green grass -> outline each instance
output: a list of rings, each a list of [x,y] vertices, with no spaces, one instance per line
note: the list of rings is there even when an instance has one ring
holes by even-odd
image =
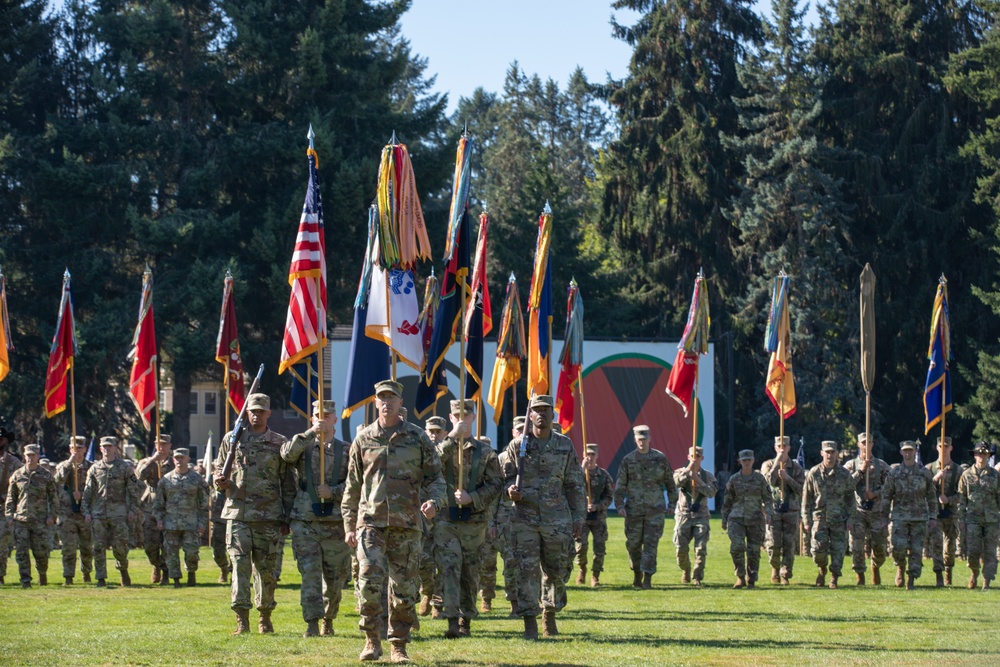
[[[495,611],[474,621],[472,639],[443,640],[446,622],[425,619],[408,650],[417,663],[440,665],[974,665],[1000,665],[1000,637],[994,632],[1000,592],[935,589],[929,560],[915,592],[888,587],[856,589],[848,566],[840,590],[814,589],[815,567],[807,560],[798,558],[792,587],[778,588],[765,581],[754,591],[734,591],[728,540],[714,519],[705,588],[696,591],[680,584],[671,541],[671,520],[660,543],[659,568],[652,591],[632,591],[620,519],[611,519],[605,585],[596,590],[570,584],[567,607],[558,617],[561,636],[531,643],[520,640],[521,622],[507,619],[504,601],[498,598]],[[0,664],[9,666],[138,665],[194,665],[243,666],[356,664],[362,644],[351,594],[346,591],[334,638],[302,639],[304,627],[298,603],[298,573],[288,549],[274,617],[276,635],[230,637],[234,623],[228,587],[213,583],[179,590],[149,586],[149,567],[141,550],[131,551],[131,571],[137,587],[119,589],[117,571],[111,570],[112,587],[101,590],[89,585],[19,589],[13,557],[8,566],[8,584],[0,590]],[[214,581],[219,574],[207,549],[202,549],[202,581]],[[57,582],[62,567],[56,551],[50,564],[50,578]],[[963,562],[955,568],[955,584],[965,584],[969,571]],[[891,582],[895,569],[887,562],[883,579]]]

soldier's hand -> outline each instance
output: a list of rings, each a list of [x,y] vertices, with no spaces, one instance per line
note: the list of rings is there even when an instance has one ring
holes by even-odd
[[[320,498],[326,499],[330,499],[333,495],[332,490],[330,486],[326,484],[323,484],[317,487],[317,493]]]
[[[92,522],[92,518],[90,514],[84,516],[84,519],[87,524],[89,524]]]
[[[627,514],[625,507],[617,508],[617,512],[620,517],[625,518]]]
[[[464,490],[458,490],[453,493],[456,502],[459,506],[463,506],[471,504],[472,500],[471,495],[467,491],[463,489]]]
[[[932,518],[931,518],[929,522],[929,529],[931,530],[935,530],[937,525],[937,523],[936,519]]]
[[[583,525],[581,521],[574,521],[572,528],[572,533],[574,538],[579,538],[582,534],[583,529]]]
[[[940,495],[939,498],[939,503],[943,505],[946,505],[950,503],[950,500],[948,496],[944,495]]]
[[[135,520],[135,516],[134,512],[128,512],[127,517],[127,521],[130,523],[134,521]]]
[[[454,440],[459,440],[466,437],[468,434],[468,429],[464,421],[460,421],[454,425],[453,429],[449,432],[449,437]]]
[[[811,533],[811,522],[807,521],[803,523],[803,527],[806,533],[812,534]]]
[[[228,489],[230,485],[230,481],[225,477],[220,472],[214,476],[214,481],[217,488],[224,491]]]
[[[422,504],[421,509],[422,514],[428,519],[432,519],[436,516],[437,507],[435,501],[429,500]]]
[[[73,492],[73,497],[76,502],[80,502],[82,499],[82,492],[78,491]]]
[[[933,480],[935,482],[939,482],[944,475],[945,471],[946,470],[940,470],[934,475]]]
[[[864,496],[865,494],[865,499],[869,501],[877,497],[878,494],[872,491],[865,491]]]
[[[508,488],[508,496],[511,500],[516,502],[522,500],[523,496],[521,492],[512,486]]]
[[[290,524],[282,522],[279,528],[279,532],[282,537],[287,536],[290,532]]]
[[[863,472],[867,471],[871,466],[871,461],[868,459],[862,459],[861,470]]]
[[[344,542],[353,549],[357,547],[357,540],[356,533],[353,531],[345,533]]]
[[[494,525],[489,527],[488,532],[489,537],[491,540],[495,540],[497,536],[498,531],[497,526]]]
[[[780,469],[779,472],[779,477],[783,480],[787,482],[793,481],[791,477],[785,469]]]
[[[721,524],[721,529],[724,531],[726,531],[728,527],[728,522],[724,520],[723,520]]]
[[[590,512],[594,512],[598,511],[598,510],[597,506],[592,503],[589,503],[587,507],[587,511]]]
[[[158,520],[156,526],[157,524],[157,530],[163,530],[163,522]]]

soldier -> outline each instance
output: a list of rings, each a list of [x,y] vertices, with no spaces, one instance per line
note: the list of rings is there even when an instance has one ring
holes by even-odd
[[[938,498],[937,525],[935,529],[929,531],[930,552],[936,577],[936,587],[952,586],[952,572],[955,561],[959,531],[958,508],[958,483],[966,468],[956,463],[951,459],[952,445],[952,437],[945,437],[943,441],[939,438],[937,443],[938,459],[926,466],[933,476],[933,480]]]
[[[435,552],[442,590],[443,615],[448,621],[447,639],[471,635],[471,620],[477,616],[476,603],[481,565],[480,554],[491,512],[491,506],[503,487],[503,480],[496,455],[490,446],[471,437],[476,416],[474,400],[450,401],[452,429],[437,449],[443,468],[447,491],[448,510],[436,518],[434,529]],[[461,465],[458,456],[460,446],[462,450]]]
[[[538,639],[537,620],[540,599],[543,615],[544,636],[558,635],[555,613],[566,606],[565,582],[573,562],[568,557],[568,543],[581,535],[586,509],[582,470],[572,442],[565,436],[555,433],[553,429],[553,401],[550,395],[535,395],[530,399],[527,437],[514,439],[508,444],[504,472],[508,497],[514,502],[511,529],[518,593],[516,615],[524,619],[524,639]]]
[[[887,528],[887,514],[888,506],[883,503],[882,491],[889,473],[889,466],[884,460],[873,457],[869,460],[864,456],[867,451],[867,437],[865,432],[857,434],[859,455],[847,461],[844,467],[851,475],[854,484],[855,506],[855,517],[850,532],[850,546],[853,570],[856,574],[856,585],[865,586],[866,554],[871,553],[872,585],[881,585],[880,569],[886,558]]]
[[[8,530],[12,530],[16,546],[16,556],[22,588],[30,588],[32,579],[29,550],[34,557],[40,585],[47,586],[47,571],[51,540],[50,531],[59,513],[58,497],[55,482],[48,470],[40,465],[40,447],[36,443],[24,446],[25,465],[11,475],[5,505],[6,522]]]
[[[419,513],[431,519],[446,502],[440,460],[434,447],[421,429],[401,419],[402,385],[391,379],[375,384],[377,420],[363,429],[351,445],[348,477],[341,506],[346,544],[356,549],[359,562],[358,583],[360,595],[360,627],[366,634],[366,644],[359,657],[363,661],[379,660],[382,653],[380,634],[383,581],[388,574],[389,603],[387,637],[391,644],[391,657],[394,662],[409,662],[406,647],[415,618],[414,606],[418,598],[418,577],[421,542]]]
[[[588,535],[592,535],[594,555],[590,585],[595,588],[600,585],[600,577],[603,567],[608,537],[607,518],[607,511],[613,499],[614,483],[608,471],[598,466],[599,446],[589,442],[585,447],[585,456],[581,465],[585,471],[585,484],[589,480],[589,487],[587,512],[581,535],[576,540],[575,548],[576,560],[579,570],[576,584],[585,584],[587,569]]]
[[[811,548],[813,559],[819,570],[816,582],[817,587],[824,586],[828,567],[831,574],[830,588],[835,590],[842,572],[842,566],[850,530],[855,519],[854,481],[849,472],[839,464],[838,450],[836,441],[826,440],[821,443],[822,462],[810,469],[806,476],[801,511],[804,528],[811,536]]]
[[[958,490],[958,509],[959,517],[966,527],[967,555],[971,574],[968,585],[971,590],[976,587],[981,566],[984,580],[982,590],[988,590],[997,571],[997,546],[1000,535],[1000,474],[988,465],[989,447],[985,442],[979,442],[973,449],[975,463],[961,475]]]
[[[775,458],[763,462],[760,472],[769,483],[772,499],[772,522],[767,528],[765,538],[765,548],[768,554],[771,568],[771,580],[772,584],[789,585],[792,577],[796,546],[799,541],[799,515],[801,508],[802,487],[805,480],[805,471],[799,463],[789,457],[790,441],[788,436],[776,436],[774,442]]]
[[[313,401],[312,428],[295,436],[281,448],[281,456],[288,463],[295,466],[298,486],[291,514],[292,547],[301,577],[300,600],[303,618],[307,625],[304,637],[334,636],[333,620],[337,617],[344,584],[350,575],[350,549],[344,541],[344,527],[340,508],[348,469],[349,443],[335,437],[336,403],[329,399],[323,403],[322,420],[319,414],[320,401]],[[320,477],[320,446],[324,454],[323,477]]]
[[[717,482],[713,474],[701,467],[704,457],[702,447],[693,447],[688,456],[689,465],[674,472],[673,477],[679,493],[675,515],[675,525],[673,540],[676,550],[676,561],[682,572],[681,583],[692,583],[699,588],[704,577],[704,571],[710,528],[710,513],[708,501],[717,494]],[[689,552],[689,545],[694,540],[695,560],[693,574]]]
[[[237,626],[233,634],[249,633],[249,611],[251,607],[251,574],[255,571],[253,603],[259,612],[258,630],[262,634],[274,633],[271,614],[276,605],[274,594],[276,585],[275,564],[280,536],[289,532],[289,516],[296,493],[293,468],[281,459],[281,448],[287,440],[283,436],[269,429],[267,423],[271,413],[269,396],[261,392],[249,395],[245,407],[248,424],[235,443],[236,434],[231,430],[222,439],[217,457],[213,465],[215,486],[227,494],[222,516],[227,522],[227,548],[232,565],[231,608],[237,616]],[[224,475],[225,461],[231,448],[236,448],[229,476]]]
[[[908,440],[900,443],[900,450],[904,460],[899,466],[891,470],[883,491],[883,498],[893,523],[892,540],[892,556],[897,566],[896,587],[903,587],[905,573],[907,590],[914,590],[914,580],[921,577],[923,546],[929,520],[931,529],[936,529],[937,498],[931,473],[925,468],[916,463],[916,442]]]
[[[9,446],[13,445],[15,438],[15,434],[4,426],[0,424],[0,507],[3,507],[6,500],[10,476],[23,465],[19,458],[7,451]],[[6,521],[0,521],[0,586],[4,583],[9,555],[13,545],[13,538],[12,531],[7,528]]]
[[[55,480],[60,495],[58,529],[62,546],[63,577],[66,585],[72,585],[77,563],[77,550],[80,554],[81,568],[84,583],[90,583],[93,563],[93,536],[91,526],[86,522],[82,513],[82,501],[87,473],[92,464],[85,460],[86,439],[82,436],[77,436],[69,442],[70,458],[58,465]]]
[[[163,531],[157,529],[157,520],[154,510],[157,486],[161,478],[173,469],[174,462],[171,456],[171,435],[162,434],[158,436],[153,455],[139,461],[135,469],[135,474],[140,483],[142,519],[142,539],[144,550],[152,567],[150,583],[167,585],[170,579],[165,575],[166,568],[165,552],[163,541]]]
[[[428,519],[421,514],[422,546],[419,565],[422,598],[419,609],[419,614],[424,617],[431,613],[431,599],[437,595],[436,565],[434,553],[433,521]],[[432,416],[425,421],[425,432],[430,440],[435,446],[442,443],[447,433],[445,429],[447,422],[444,417]],[[440,610],[440,600],[438,600],[435,609],[435,616],[439,618]]]
[[[630,567],[634,573],[633,588],[650,589],[652,576],[657,570],[657,547],[663,532],[665,513],[671,513],[677,501],[678,495],[670,463],[665,454],[650,448],[650,428],[644,424],[632,428],[637,449],[626,455],[620,464],[614,494],[614,500],[619,515],[625,518],[626,547],[629,555]],[[669,499],[664,501],[664,489]]]
[[[514,505],[506,492],[501,492],[500,496],[494,501],[492,518],[489,530],[495,532],[497,547],[503,561],[503,570],[505,598],[510,605],[509,618],[517,618],[516,609],[518,596],[517,589],[517,574],[515,566],[512,524],[514,512]],[[523,415],[514,418],[512,433],[512,438],[516,440],[520,438],[523,433],[525,419]],[[498,455],[498,462],[502,472],[508,461],[508,449],[504,448]]]
[[[175,589],[181,587],[179,550],[183,547],[187,574],[187,586],[195,587],[201,539],[207,528],[207,520],[209,488],[207,482],[189,465],[190,457],[186,448],[178,448],[172,452],[173,468],[159,480],[157,487],[153,511],[157,530],[163,533],[166,568],[161,574],[161,580],[168,578],[173,580]]]
[[[760,550],[764,539],[765,527],[770,525],[772,520],[772,498],[769,484],[761,473],[753,470],[754,452],[745,448],[738,453],[741,470],[731,476],[727,484],[724,505],[722,509],[722,528],[728,532],[731,544],[730,550],[737,580],[733,588],[755,588],[759,570]]]
[[[85,520],[92,527],[95,561],[95,573],[98,587],[105,587],[107,578],[106,551],[110,545],[121,576],[121,585],[127,587],[132,584],[128,571],[128,523],[134,521],[139,507],[137,484],[132,467],[118,456],[118,439],[113,436],[105,436],[100,439],[101,460],[93,464],[88,471],[81,507]]]
[[[222,517],[222,513],[226,499],[226,494],[209,485],[211,515],[210,536],[209,542],[213,553],[213,560],[221,571],[217,583],[226,584],[231,571],[231,567],[227,550],[227,523]]]

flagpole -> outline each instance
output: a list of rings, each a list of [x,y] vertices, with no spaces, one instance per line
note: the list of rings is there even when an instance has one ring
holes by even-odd
[[[458,286],[460,294],[459,317],[460,348],[459,363],[459,417],[460,423],[464,423],[465,411],[465,393],[466,379],[465,354],[467,339],[467,333],[465,325],[465,321],[467,302],[466,286],[468,283],[469,277],[467,273],[464,282],[461,278]],[[464,443],[461,439],[458,444],[458,472],[456,490],[463,491],[463,449]]]
[[[154,427],[155,436],[154,449],[160,438],[160,412],[159,389],[159,376],[158,372],[159,368],[158,359],[153,362],[153,371],[156,382],[157,389],[154,396],[154,407],[155,429]],[[158,477],[162,479],[162,462],[157,460]]]
[[[581,429],[583,441],[584,454],[586,455],[587,435],[585,413],[585,404],[583,384],[582,369],[579,380],[580,405],[581,425]],[[590,482],[590,476],[589,467],[585,466],[584,470],[585,474],[586,489],[587,503],[589,512],[589,507],[592,503],[592,494]]]
[[[779,441],[783,448],[784,442],[784,425],[785,421],[784,412],[784,378],[783,376],[779,387],[780,395],[779,404],[780,408],[779,411],[780,418],[779,427]],[[786,494],[784,477],[780,477],[780,472],[783,471],[784,466],[783,462],[779,462],[780,494],[781,502],[784,503]]]
[[[72,443],[76,446],[76,438],[77,432],[76,427],[75,394],[75,374],[74,370],[75,364],[75,356],[74,358],[74,364],[70,366],[70,393],[71,415],[71,423]],[[74,476],[74,492],[79,492],[78,468],[75,462],[73,466]]]
[[[324,378],[323,365],[324,347],[322,333],[326,323],[320,320],[323,315],[322,290],[322,277],[317,277],[316,281],[317,299],[317,372],[318,382],[317,386],[318,392],[318,418],[322,424],[324,417]],[[319,440],[319,478],[321,484],[325,484],[325,443],[321,428]],[[311,377],[307,387],[307,396],[311,388]],[[325,498],[320,500],[325,503]]]

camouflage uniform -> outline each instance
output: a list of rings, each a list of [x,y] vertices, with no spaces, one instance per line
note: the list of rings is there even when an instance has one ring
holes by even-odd
[[[575,556],[578,567],[584,572],[587,567],[588,537],[592,535],[594,556],[592,567],[592,572],[595,577],[599,577],[604,568],[604,560],[606,553],[606,544],[608,539],[607,512],[613,499],[614,483],[608,471],[598,466],[589,472],[590,482],[590,493],[591,503],[598,508],[593,514],[587,512],[581,535],[575,542]]]
[[[652,448],[645,454],[636,449],[624,457],[620,464],[614,494],[615,507],[626,511],[624,528],[630,567],[634,573],[654,574],[657,569],[657,547],[663,532],[665,515],[676,504],[678,495],[670,463],[665,454]],[[669,498],[664,501],[664,490]]]
[[[127,574],[129,549],[127,519],[138,510],[139,504],[137,485],[133,470],[122,458],[116,458],[111,463],[101,460],[94,463],[88,471],[81,509],[85,517],[90,517],[93,534],[95,575],[99,581],[107,578],[106,551],[110,545],[116,562],[116,568]]]
[[[517,598],[517,581],[513,551],[512,531],[513,509],[513,503],[506,494],[505,490],[501,490],[499,496],[493,501],[491,509],[490,528],[496,532],[496,537],[493,542],[496,551],[492,553],[492,570],[489,574],[485,566],[481,577],[481,581],[484,577],[491,576],[487,584],[482,586],[484,599],[492,600],[495,595],[496,565],[496,553],[499,553],[503,561],[503,571],[505,599],[511,604],[511,611],[515,609]],[[498,454],[498,463],[503,474],[509,452],[505,449]],[[491,595],[487,599],[487,585]]]
[[[9,485],[10,476],[23,465],[19,458],[7,452],[0,451],[0,508],[5,504]],[[6,576],[8,559],[13,546],[13,531],[7,527],[6,521],[0,521],[0,584]]]
[[[760,553],[764,538],[766,524],[770,523],[772,515],[772,498],[770,485],[760,472],[752,471],[750,475],[745,475],[739,470],[730,477],[726,487],[724,503],[721,514],[723,524],[727,529],[731,544],[730,550],[736,577],[749,585],[754,584],[758,577]]]
[[[270,429],[255,434],[248,428],[243,432],[237,445],[222,515],[227,521],[227,548],[232,565],[231,608],[235,611],[251,609],[251,575],[255,571],[253,606],[268,617],[275,606],[275,562],[281,530],[287,523],[296,492],[293,468],[281,460],[280,451],[287,439]],[[231,430],[223,438],[213,469],[221,473],[234,436]]]
[[[167,568],[161,576],[177,580],[181,577],[179,552],[183,546],[185,556],[185,569],[191,576],[198,568],[201,535],[207,528],[207,518],[209,489],[206,481],[190,467],[183,475],[174,468],[162,477],[157,486],[153,510],[155,520],[162,524]]]
[[[689,575],[697,582],[703,581],[707,548],[710,532],[710,510],[708,504],[709,499],[714,498],[718,491],[716,478],[708,470],[700,469],[696,481],[686,467],[673,472],[673,478],[679,493],[675,514],[675,524],[673,539],[676,551],[676,561],[683,573],[685,582]],[[690,543],[694,540],[695,561],[693,572],[690,557]]]
[[[931,473],[926,469],[916,464],[908,467],[902,464],[890,471],[882,495],[893,525],[892,542],[892,556],[898,569],[905,569],[909,560],[908,574],[914,579],[919,578],[922,571],[923,544],[929,521],[937,513],[937,499]]]
[[[227,550],[226,534],[227,530],[227,522],[221,518],[227,495],[210,486],[211,527],[210,542],[214,560],[221,572],[219,583],[226,583],[226,577],[232,571]]]
[[[74,489],[78,486],[81,495],[85,487],[87,473],[92,464],[85,460],[75,466],[71,458],[58,464],[55,479],[60,497],[60,514],[58,522],[58,530],[62,547],[63,578],[70,579],[75,576],[78,550],[80,555],[81,569],[85,581],[89,580],[89,576],[93,567],[93,534],[91,525],[86,522],[82,513],[82,496],[79,504],[73,500]],[[74,466],[78,482],[74,483]]]
[[[344,528],[341,505],[348,469],[350,444],[337,438],[324,445],[324,478],[320,480],[320,453],[318,436],[311,430],[295,436],[281,448],[281,457],[295,468],[298,482],[297,491],[291,513],[292,546],[301,579],[300,598],[303,618],[306,622],[337,618],[343,587],[350,575],[351,549],[344,541]],[[323,503],[324,508],[319,515],[313,514],[314,504],[321,502],[315,489],[322,484],[329,485],[333,496]]]
[[[546,442],[529,435],[524,459],[520,488],[522,499],[513,503],[513,514],[510,525],[510,540],[517,582],[517,599],[514,614],[519,617],[538,617],[541,606],[547,613],[553,613],[566,606],[565,582],[573,564],[568,554],[573,539],[572,530],[574,524],[582,525],[586,512],[586,502],[583,485],[583,475],[575,448],[569,438],[553,431]],[[507,489],[514,486],[517,479],[521,437],[508,443],[503,471]]]
[[[836,463],[829,470],[821,462],[808,471],[804,484],[801,515],[804,523],[811,523],[811,548],[814,562],[820,569],[822,577],[828,568],[835,578],[839,578],[848,541],[848,524],[852,524],[856,515],[854,495],[854,480],[846,469]]]
[[[765,461],[762,465],[760,472],[770,486],[772,499],[772,523],[766,528],[764,545],[769,557],[769,563],[772,571],[777,570],[780,577],[787,580],[792,578],[796,547],[800,541],[800,520],[801,502],[805,473],[803,467],[796,461],[790,458],[785,470],[792,480],[783,482],[780,476],[781,469],[776,458]]]
[[[433,500],[439,509],[446,506],[445,487],[438,455],[425,433],[415,425],[401,420],[396,426],[385,430],[378,421],[364,427],[351,445],[348,474],[341,506],[345,532],[357,532],[358,580],[361,619],[358,626],[369,636],[377,636],[381,629],[383,582],[387,574],[390,604],[388,616],[388,639],[397,642],[407,642],[415,619],[414,606],[418,598],[418,575],[421,544],[420,506],[423,501]]]
[[[866,568],[866,554],[870,553],[872,569],[877,571],[886,560],[887,528],[887,517],[888,505],[883,502],[883,489],[889,474],[890,467],[884,460],[872,457],[869,472],[862,471],[863,459],[859,456],[848,460],[844,466],[851,476],[854,484],[855,507],[856,511],[850,532],[850,545],[853,570],[863,578]],[[870,501],[866,501],[865,496],[866,489],[878,495]]]
[[[25,465],[11,475],[5,505],[5,513],[8,521],[13,521],[13,531],[16,548],[16,557],[21,583],[30,585],[32,579],[29,551],[33,554],[40,583],[45,583],[51,546],[51,528],[59,514],[58,495],[54,478],[45,467],[40,465],[32,471]]]
[[[156,571],[165,572],[167,568],[164,545],[164,532],[158,529],[154,509],[158,483],[165,475],[174,469],[174,463],[171,457],[168,461],[159,462],[151,456],[140,460],[135,467],[135,475],[140,483],[140,503],[142,514],[141,531],[143,547],[149,562]]]
[[[989,583],[997,574],[997,546],[1000,533],[1000,473],[988,466],[981,470],[973,465],[962,474],[958,488],[959,501],[958,506],[959,517],[965,526],[966,545],[968,564],[974,575],[978,574],[981,565],[984,579]],[[975,585],[973,580],[970,587]]]
[[[930,531],[930,548],[934,572],[939,573],[948,570],[950,578],[950,570],[954,565],[958,542],[960,523],[958,513],[959,498],[958,483],[967,468],[951,461],[941,481],[935,484],[935,494],[945,496],[950,500],[946,506],[938,503],[936,527]],[[940,461],[935,461],[925,466],[933,478],[941,469]]]

